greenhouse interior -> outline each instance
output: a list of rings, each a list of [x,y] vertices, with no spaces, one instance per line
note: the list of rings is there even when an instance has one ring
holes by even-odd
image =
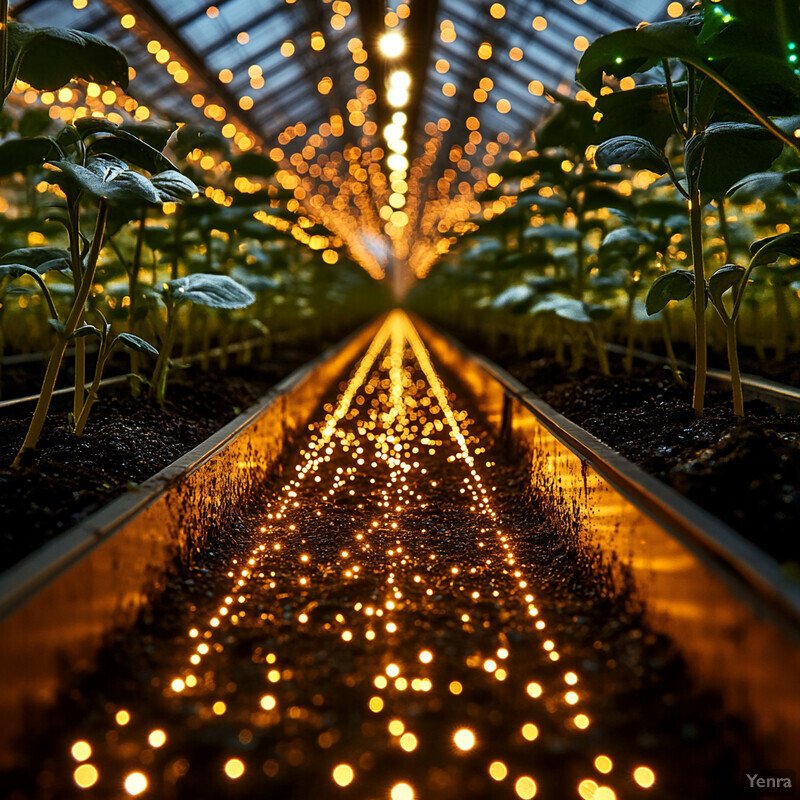
[[[800,795],[800,3],[779,0],[0,0],[0,719],[0,796],[8,800],[90,798],[341,800],[764,800]]]

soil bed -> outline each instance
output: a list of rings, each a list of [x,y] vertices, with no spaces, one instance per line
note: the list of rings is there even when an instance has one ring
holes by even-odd
[[[677,385],[666,368],[635,363],[633,376],[624,376],[619,357],[611,357],[612,376],[604,376],[588,365],[575,372],[556,363],[551,354],[531,354],[521,359],[506,341],[489,351],[486,341],[461,331],[461,340],[502,366],[551,406],[622,454],[728,524],[800,575],[800,540],[797,535],[800,518],[800,415],[780,415],[762,401],[745,402],[746,420],[738,423],[732,412],[730,391],[708,392],[706,412],[697,419],[691,407],[691,387]]]
[[[26,743],[29,762],[5,780],[9,798],[116,797],[132,772],[146,776],[150,796],[171,798],[234,797],[308,798],[338,796],[333,769],[346,764],[352,771],[348,797],[387,797],[401,782],[436,800],[521,796],[568,797],[582,784],[585,797],[605,785],[621,796],[645,795],[634,783],[633,770],[646,764],[657,780],[647,797],[746,797],[740,770],[760,761],[741,724],[725,715],[713,695],[699,694],[669,642],[648,630],[627,600],[605,596],[591,563],[578,555],[524,495],[527,477],[466,417],[460,424],[475,468],[448,434],[443,404],[415,369],[404,387],[414,401],[398,413],[385,371],[372,375],[333,435],[318,448],[287,449],[282,472],[249,515],[215,541],[196,564],[181,566],[166,591],[131,631],[122,631],[103,652],[98,671],[84,677],[55,707],[45,729]],[[80,765],[70,753],[75,742],[89,742],[97,783],[89,792],[75,787]]]
[[[6,569],[29,553],[66,530],[120,494],[158,472],[197,445],[252,404],[278,381],[322,351],[328,342],[277,345],[270,359],[262,360],[255,353],[251,365],[237,365],[233,355],[228,373],[222,373],[215,365],[206,373],[197,365],[173,372],[164,409],[145,399],[132,399],[126,385],[102,388],[82,437],[76,438],[67,430],[67,409],[71,407],[72,395],[56,398],[36,454],[23,469],[15,471],[8,468],[23,439],[33,410],[33,403],[9,407],[0,414],[0,570]]]

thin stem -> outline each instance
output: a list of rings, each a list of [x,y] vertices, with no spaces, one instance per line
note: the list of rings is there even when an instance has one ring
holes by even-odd
[[[171,301],[167,300],[166,305],[167,320],[165,337],[161,347],[154,371],[151,389],[151,394],[162,407],[165,399],[167,376],[172,349],[174,344],[176,321],[176,310]]]
[[[627,336],[626,353],[623,362],[624,371],[629,375],[632,371],[634,352],[635,337],[634,326],[634,305],[637,287],[637,283],[634,283],[628,291],[628,301],[626,305],[626,322]]]
[[[686,385],[680,373],[672,341],[671,324],[671,319],[667,306],[661,311],[662,334],[664,343],[672,374],[678,384],[682,386]]]
[[[0,91],[2,91],[2,99],[0,99],[0,109],[3,105],[7,96],[6,87],[8,79],[8,34],[9,0],[0,0]]]
[[[726,335],[727,351],[731,380],[734,414],[741,420],[744,416],[743,393],[738,354],[736,329],[737,325],[736,319],[728,321],[725,325]]]
[[[687,62],[703,72],[736,100],[771,133],[779,139],[796,150],[800,150],[800,140],[784,132],[763,113],[746,98],[739,93],[733,85],[703,62]]]
[[[681,121],[678,111],[677,100],[675,93],[668,59],[662,59],[662,66],[664,70],[669,103],[670,112],[676,132],[685,140],[688,136],[687,130]]]
[[[102,345],[98,357],[92,382],[88,392],[86,401],[76,422],[75,431],[75,436],[81,436],[83,432],[89,416],[91,409],[98,397],[98,393],[102,377],[106,362],[110,353],[110,349]]]
[[[108,208],[105,200],[100,199],[95,229],[80,289],[65,323],[63,332],[58,335],[57,340],[50,357],[41,390],[33,416],[24,440],[12,464],[13,468],[18,468],[25,453],[35,448],[39,440],[51,401],[57,378],[69,340],[80,320],[92,285],[104,234]]]
[[[690,206],[690,226],[691,248],[695,279],[694,302],[695,364],[693,399],[693,408],[698,416],[703,414],[707,375],[707,340],[705,310],[706,306],[706,290],[702,230],[702,215],[701,198],[695,178],[690,178],[691,195]]]

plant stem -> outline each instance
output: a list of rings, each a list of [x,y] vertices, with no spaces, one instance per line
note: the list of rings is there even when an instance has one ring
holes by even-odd
[[[687,136],[687,131],[680,119],[674,87],[672,81],[671,72],[668,59],[662,59],[662,66],[664,70],[669,104],[670,112],[675,130],[684,140]]]
[[[673,347],[671,329],[671,320],[667,306],[661,311],[662,334],[666,352],[670,363],[670,367],[674,378],[679,385],[684,386],[685,382],[680,374],[675,353]]]
[[[635,337],[634,324],[634,315],[633,315],[637,284],[634,282],[628,291],[628,301],[626,307],[626,324],[627,332],[626,353],[623,362],[624,371],[629,375],[632,371],[634,352]]]
[[[75,431],[75,436],[81,436],[85,427],[91,408],[97,399],[103,371],[109,354],[105,347],[101,346],[98,356],[93,379],[80,415],[76,422]]]
[[[733,398],[733,406],[735,415],[741,420],[744,416],[743,396],[738,354],[736,328],[738,322],[734,319],[725,323],[726,334],[727,350]]]
[[[604,376],[610,376],[611,373],[604,341],[601,333],[599,324],[595,322],[591,324],[592,338],[601,372]]]
[[[80,293],[83,277],[83,267],[81,257],[80,232],[80,209],[77,201],[68,207],[69,224],[69,239],[74,288],[76,296]],[[75,343],[74,362],[73,423],[79,418],[84,400],[84,392],[86,380],[85,367],[85,341],[82,337]],[[77,320],[76,327],[81,323],[83,310]]]
[[[706,307],[706,289],[703,248],[701,195],[697,185],[696,177],[692,176],[690,180],[690,227],[691,249],[695,281],[694,298],[695,367],[693,398],[693,407],[698,417],[703,413],[707,378],[707,338],[705,313]]]
[[[6,86],[8,78],[8,28],[9,6],[9,0],[0,0],[0,90],[2,93],[0,100],[0,108],[1,110],[7,97]]]
[[[128,314],[128,329],[130,333],[136,335],[136,311],[139,273],[141,268],[141,261],[147,212],[147,207],[143,205],[137,231],[137,235],[133,258],[129,273],[129,292],[130,302]],[[139,372],[139,353],[131,348],[130,353],[130,372],[136,376]],[[131,384],[132,395],[137,396],[140,390],[140,383],[134,379]]]
[[[575,295],[579,300],[583,300],[585,285],[585,255],[583,237],[576,241],[576,265],[577,271],[576,276]]]
[[[154,371],[151,389],[151,394],[158,403],[163,406],[165,399],[167,376],[172,349],[174,345],[176,322],[176,310],[171,301],[167,300],[166,305],[167,320],[165,336],[159,354]]]
[[[50,357],[41,390],[33,416],[24,440],[13,462],[12,467],[18,468],[26,451],[35,449],[41,434],[51,401],[57,378],[69,340],[83,314],[84,308],[92,285],[104,234],[108,208],[105,200],[100,199],[95,229],[80,289],[65,323],[63,333],[58,334],[57,340]]]

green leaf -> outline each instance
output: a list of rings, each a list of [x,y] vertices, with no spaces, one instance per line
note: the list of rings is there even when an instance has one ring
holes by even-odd
[[[745,272],[745,268],[735,264],[727,264],[714,272],[708,280],[708,293],[711,300],[716,308],[725,308],[722,304],[722,295],[740,282]]]
[[[639,86],[627,91],[620,91],[598,97],[596,102],[595,111],[601,112],[603,116],[597,127],[596,141],[603,141],[623,135],[631,135],[645,139],[655,146],[659,151],[663,150],[668,138],[676,132],[671,115],[667,90],[665,85],[656,84]],[[681,105],[681,96],[685,97],[686,83],[678,83],[675,87]]]
[[[83,324],[75,329],[70,337],[70,339],[84,338],[91,335],[94,335],[100,338],[102,334],[98,328],[90,324]]]
[[[17,127],[20,136],[25,139],[41,136],[54,124],[47,107],[28,109],[20,118]]]
[[[665,174],[669,169],[669,163],[665,155],[661,152],[649,141],[637,136],[624,135],[608,140],[597,146],[595,154],[595,161],[599,167],[606,168],[615,164],[623,164],[638,169],[646,169],[660,175]]]
[[[565,242],[576,241],[582,238],[581,232],[574,228],[569,228],[557,225],[541,225],[541,226],[527,228],[523,234],[525,239],[545,239],[555,242]]]
[[[716,197],[725,195],[736,182],[750,174],[768,169],[782,151],[784,144],[760,125],[736,122],[721,122],[711,124],[706,130],[690,138],[685,144],[685,166],[687,174],[699,174],[699,185],[701,192]]]
[[[16,77],[41,90],[56,90],[74,78],[78,78],[104,85],[115,83],[125,89],[128,84],[128,63],[123,53],[116,47],[89,33],[77,30],[48,27],[35,28],[24,23],[10,22],[8,26],[8,43],[9,85],[5,88],[9,90]]]
[[[49,162],[58,169],[59,173],[46,177],[48,181],[59,183],[70,196],[84,191],[98,198],[104,198],[111,202],[160,203],[160,197],[152,183],[140,173],[127,169],[125,164],[117,159],[111,160],[106,157],[96,157],[89,160],[90,168],[64,161]]]
[[[198,187],[189,179],[176,170],[168,170],[153,176],[150,180],[160,196],[160,201],[164,203],[169,202],[179,204],[186,202],[199,193]]]
[[[171,136],[166,146],[172,150],[177,158],[182,159],[195,149],[199,149],[204,152],[220,152],[226,155],[229,153],[229,142],[215,131],[190,124],[186,124],[179,127]]]
[[[165,156],[146,142],[120,128],[112,134],[105,133],[96,135],[88,145],[87,152],[91,155],[108,154],[119,158],[130,164],[143,168],[152,174],[156,174],[176,169],[175,165]]]
[[[68,269],[71,265],[69,253],[64,249],[53,247],[27,247],[13,250],[0,257],[0,264],[21,264],[33,269],[40,275],[50,270],[59,270]]]
[[[250,177],[269,178],[274,175],[278,167],[277,163],[265,155],[251,152],[246,152],[231,160],[231,174],[236,175]]]
[[[603,72],[621,78],[649,69],[664,58],[690,58],[699,56],[696,38],[702,24],[701,18],[696,15],[689,15],[678,19],[645,25],[637,29],[632,28],[624,29],[602,36],[595,40],[584,53],[577,68],[576,79],[594,95],[599,95],[603,82]]]
[[[604,238],[600,246],[604,250],[638,250],[639,246],[652,244],[656,241],[656,237],[648,231],[642,230],[633,226],[623,226],[610,231]]]
[[[794,258],[800,258],[800,233],[788,232],[756,241],[750,247],[751,265],[755,267],[776,262],[782,255]]]
[[[65,325],[60,321],[56,319],[50,318],[47,321],[51,328],[59,334],[59,335],[64,336],[65,332]]]
[[[247,307],[255,302],[255,296],[246,288],[228,276],[200,273],[169,281],[166,285],[170,296],[178,303],[189,302],[217,309],[234,309]]]
[[[123,332],[116,337],[115,343],[118,342],[129,349],[153,357],[158,357],[158,350],[143,339],[131,333]]]
[[[674,270],[658,277],[651,286],[646,296],[645,305],[647,313],[652,316],[664,309],[671,300],[680,301],[690,296],[694,290],[695,282],[693,272],[686,270]]]
[[[587,104],[553,93],[559,101],[560,107],[536,130],[536,143],[538,148],[542,149],[554,147],[561,147],[578,152],[582,155],[586,148],[595,141],[594,109]]]
[[[756,172],[741,179],[729,189],[728,196],[739,202],[747,202],[752,200],[759,199],[776,192],[790,195],[796,191],[792,188],[794,184],[800,183],[800,170],[793,170],[787,173],[775,172]]]
[[[46,137],[40,137],[29,139],[13,139],[0,144],[0,178],[18,172],[24,172],[28,167],[40,166],[47,160],[58,156],[59,152],[53,140]]]
[[[524,285],[514,285],[504,290],[492,300],[491,305],[493,309],[503,309],[511,311],[520,311],[524,305],[532,299],[534,295],[534,291],[530,286]]]

